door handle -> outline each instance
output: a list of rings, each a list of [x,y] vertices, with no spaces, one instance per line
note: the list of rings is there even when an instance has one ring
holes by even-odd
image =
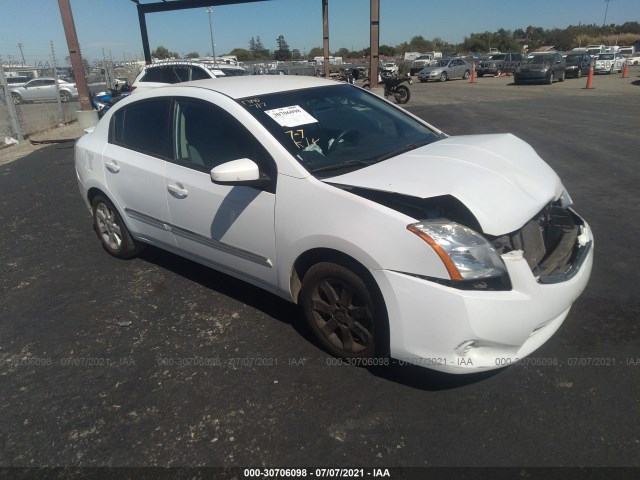
[[[188,190],[184,189],[182,185],[178,183],[174,184],[169,184],[167,185],[167,189],[172,193],[180,197],[186,197],[188,194]]]
[[[114,173],[115,173],[119,172],[120,168],[117,163],[118,162],[112,161],[105,161],[105,165],[108,170]]]

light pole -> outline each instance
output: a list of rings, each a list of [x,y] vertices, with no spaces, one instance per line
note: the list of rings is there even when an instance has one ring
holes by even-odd
[[[215,47],[213,34],[212,23],[211,15],[213,12],[212,7],[207,7],[207,12],[209,17],[210,37],[211,41],[212,53],[214,63],[215,65]]]
[[[603,30],[606,24],[606,19],[608,10],[609,0],[605,0],[606,4],[604,17],[603,22]]]

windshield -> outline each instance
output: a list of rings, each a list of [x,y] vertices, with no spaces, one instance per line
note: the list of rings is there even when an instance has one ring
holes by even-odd
[[[490,60],[504,60],[506,56],[505,54],[495,54],[497,55],[492,55],[490,58]]]
[[[374,95],[355,87],[347,85],[337,85],[263,95],[237,100],[249,112],[311,173],[318,177],[330,177],[367,166],[440,139],[431,129]]]
[[[614,55],[612,54],[600,54],[599,56],[598,54],[598,59],[601,60],[612,60],[614,59]]]
[[[581,61],[584,55],[580,54],[576,54],[578,55],[567,55],[566,59],[566,63],[569,65],[578,65]]]
[[[549,64],[553,60],[553,56],[551,55],[535,55],[531,57],[529,57],[523,61],[523,63],[530,64]]]

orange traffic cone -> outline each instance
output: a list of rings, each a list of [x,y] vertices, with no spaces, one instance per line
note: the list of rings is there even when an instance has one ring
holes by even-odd
[[[475,61],[472,65],[472,68],[471,79],[469,83],[477,83],[476,76],[476,70]]]
[[[628,78],[628,63],[629,62],[625,61],[622,74],[622,78]]]
[[[594,89],[593,85],[594,65],[594,61],[593,57],[590,66],[587,83],[585,89]]]

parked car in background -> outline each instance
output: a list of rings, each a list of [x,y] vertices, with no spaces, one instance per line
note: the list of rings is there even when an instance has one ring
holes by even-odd
[[[566,63],[561,52],[546,52],[542,53],[534,53],[527,56],[523,61],[521,65],[516,71],[514,75],[514,82],[516,85],[524,83],[543,83],[552,84],[554,80],[562,82],[565,78],[566,72]]]
[[[420,71],[418,75],[419,81],[424,83],[430,80],[445,81],[451,79],[460,78],[465,79],[469,78],[472,69],[472,65],[462,58],[451,58],[449,59],[443,59],[431,62],[431,64]]]
[[[9,89],[20,87],[33,78],[34,77],[20,76],[7,76],[6,79]],[[0,100],[4,100],[4,86],[0,84]]]
[[[629,65],[631,65],[635,66],[640,64],[640,54],[637,53],[626,58]]]
[[[172,84],[198,80],[230,76],[242,76],[247,74],[246,70],[240,67],[232,65],[215,65],[197,62],[181,61],[169,61],[165,62],[158,62],[144,67],[131,85],[131,92]]]
[[[476,69],[477,76],[481,77],[488,74],[498,76],[504,73],[514,73],[515,71],[520,65],[522,61],[522,55],[518,53],[500,53],[491,55],[489,57],[478,62]]]
[[[410,69],[410,75],[413,76],[421,70],[429,65],[433,58],[432,55],[421,55],[413,61],[412,65]]]
[[[399,68],[397,64],[389,62],[380,62],[379,67],[380,65],[380,74],[383,75],[397,75],[399,71]]]
[[[26,82],[23,86],[11,89],[11,94],[14,105],[32,101],[44,101],[57,100],[56,79],[41,77]],[[78,92],[75,84],[68,82],[58,80],[59,95],[62,102],[68,102],[78,97]]]
[[[518,361],[540,347],[557,331],[590,278],[594,240],[588,225],[571,207],[571,200],[560,179],[527,143],[510,134],[448,136],[435,127],[364,89],[320,78],[296,76],[255,76],[233,79],[218,79],[147,90],[128,97],[110,109],[92,132],[80,138],[75,146],[75,166],[79,189],[103,248],[114,257],[129,258],[149,243],[234,276],[302,306],[300,310],[317,340],[329,353],[365,365],[387,365],[388,356],[450,373],[470,373],[498,368]]]
[[[579,78],[583,75],[588,75],[592,60],[591,55],[586,50],[581,52],[569,52],[565,58],[566,66],[566,77],[572,77]]]
[[[596,56],[594,68],[594,73],[604,73],[609,74],[617,72],[622,72],[624,65],[626,59],[619,53],[601,53]]]

